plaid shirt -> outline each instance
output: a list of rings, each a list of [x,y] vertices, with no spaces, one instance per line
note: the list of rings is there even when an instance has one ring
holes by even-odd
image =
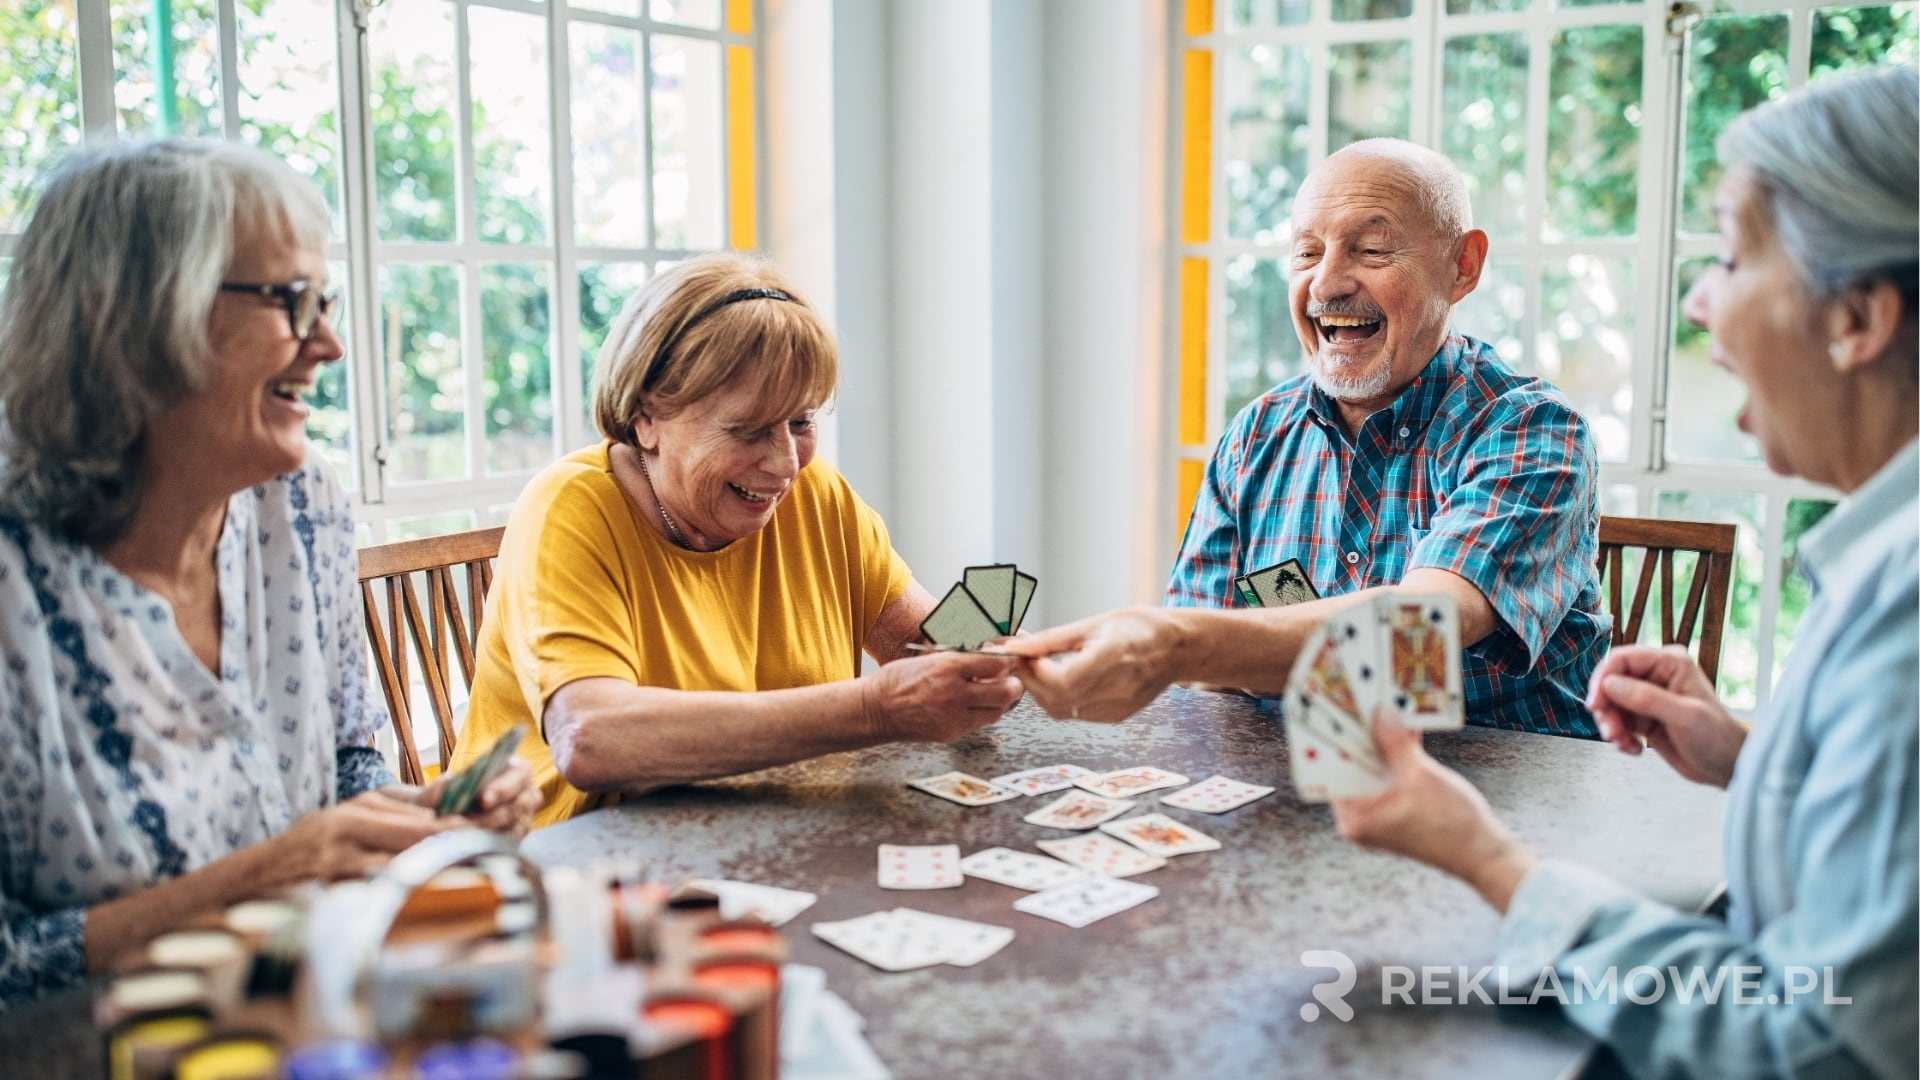
[[[1297,557],[1323,597],[1398,583],[1411,569],[1435,566],[1470,581],[1487,597],[1501,625],[1463,653],[1463,685],[1468,719],[1480,725],[1596,738],[1594,722],[1582,704],[1588,678],[1606,647],[1610,619],[1601,612],[1598,584],[1596,451],[1584,421],[1562,394],[1543,381],[1514,374],[1484,343],[1455,334],[1391,407],[1372,414],[1352,441],[1342,431],[1336,406],[1304,374],[1268,392],[1237,414],[1209,463],[1169,584],[1169,606],[1239,606],[1234,577]]]

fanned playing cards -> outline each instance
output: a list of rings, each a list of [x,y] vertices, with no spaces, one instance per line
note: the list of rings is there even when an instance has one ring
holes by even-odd
[[[955,584],[922,622],[921,630],[934,649],[970,651],[1017,632],[1023,622],[1037,585],[1037,578],[1020,571],[1013,563],[966,567],[961,582]]]
[[[1257,570],[1235,579],[1235,587],[1248,607],[1278,607],[1318,599],[1319,594],[1299,561],[1295,559]]]

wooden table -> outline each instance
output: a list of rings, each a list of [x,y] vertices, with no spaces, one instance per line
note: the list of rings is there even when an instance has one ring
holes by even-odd
[[[1464,885],[1411,862],[1359,850],[1336,837],[1327,808],[1299,803],[1287,778],[1283,725],[1277,715],[1239,698],[1173,689],[1123,725],[1052,721],[1027,701],[992,727],[951,745],[900,745],[836,755],[723,781],[662,792],[535,833],[523,849],[543,865],[582,865],[599,858],[638,864],[649,878],[726,877],[815,891],[821,900],[787,927],[796,960],[825,968],[831,988],[866,1016],[869,1042],[897,1076],[1271,1077],[1276,1075],[1554,1077],[1580,1065],[1592,1043],[1549,1007],[1381,1004],[1381,965],[1478,970],[1492,961],[1498,918]],[[966,808],[905,787],[906,780],[956,769],[985,777],[1065,761],[1098,770],[1153,764],[1199,780],[1216,773],[1280,788],[1276,794],[1221,816],[1169,810],[1224,843],[1221,851],[1175,857],[1168,866],[1135,878],[1162,889],[1152,902],[1078,930],[1012,910],[1021,891],[971,878],[960,888],[906,893],[877,888],[876,845],[956,842],[964,853],[1067,835],[1020,820],[1053,795]],[[1719,882],[1723,793],[1684,782],[1652,754],[1630,759],[1599,743],[1475,728],[1427,737],[1430,751],[1471,778],[1514,831],[1538,852],[1591,865],[1659,899],[1697,908]],[[817,940],[807,926],[903,905],[1015,928],[1015,941],[979,966],[883,973]],[[1301,964],[1308,949],[1340,950],[1358,965],[1354,1020],[1303,1021],[1300,1008],[1333,973]]]

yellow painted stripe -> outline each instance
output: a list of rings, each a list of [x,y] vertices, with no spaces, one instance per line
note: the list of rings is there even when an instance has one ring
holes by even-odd
[[[1210,50],[1194,49],[1186,51],[1185,62],[1181,237],[1182,244],[1194,245],[1206,243],[1209,238],[1209,225],[1212,154],[1212,85],[1213,55]]]
[[[1188,446],[1204,445],[1207,441],[1206,404],[1207,379],[1208,263],[1204,258],[1183,258],[1180,265],[1179,336],[1180,371],[1178,403],[1178,443]]]
[[[1191,516],[1204,476],[1205,463],[1197,460],[1183,459],[1178,462],[1178,500],[1176,511],[1178,526],[1176,533],[1176,543],[1183,537]]]
[[[727,171],[731,247],[737,250],[753,250],[757,248],[756,192],[757,182],[755,151],[753,49],[743,46],[728,46],[726,52]],[[735,0],[730,0],[729,17]]]
[[[748,34],[752,29],[752,0],[726,0],[725,28],[729,33]]]
[[[1214,7],[1212,0],[1187,0],[1185,11],[1185,33],[1190,36],[1209,34],[1213,31]]]

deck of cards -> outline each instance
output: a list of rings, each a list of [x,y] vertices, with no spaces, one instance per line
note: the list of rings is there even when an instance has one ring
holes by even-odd
[[[933,650],[975,651],[987,644],[1018,632],[1037,588],[1037,579],[1009,563],[967,567],[960,582],[955,584],[921,623],[921,630]]]
[[[1312,801],[1371,796],[1385,790],[1389,781],[1372,736],[1372,713],[1382,704],[1396,710],[1406,726],[1419,729],[1455,729],[1464,725],[1459,634],[1456,609],[1451,596],[1392,593],[1379,595],[1330,616],[1310,635],[1295,660],[1284,701],[1292,775],[1302,800]]]

